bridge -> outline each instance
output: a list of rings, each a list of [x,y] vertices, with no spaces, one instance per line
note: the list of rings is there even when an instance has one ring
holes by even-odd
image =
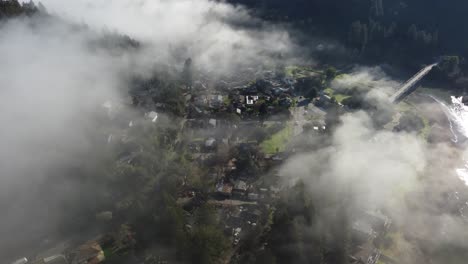
[[[407,81],[401,86],[401,87],[390,99],[391,102],[397,104],[417,89],[417,88],[416,84],[430,72],[434,67],[438,65],[438,63],[434,63],[425,67]]]

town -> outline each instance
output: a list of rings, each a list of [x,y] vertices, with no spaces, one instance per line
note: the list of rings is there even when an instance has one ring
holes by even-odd
[[[277,203],[284,196],[283,187],[296,183],[286,183],[280,174],[280,169],[290,156],[310,149],[299,141],[305,135],[320,138],[327,137],[329,126],[334,118],[329,116],[331,112],[349,111],[349,107],[341,103],[352,96],[339,94],[329,87],[334,78],[339,78],[340,73],[332,67],[292,66],[269,70],[247,69],[234,76],[210,80],[207,76],[194,73],[192,59],[187,59],[182,74],[183,84],[177,94],[172,85],[168,90],[161,89],[161,82],[154,80],[137,81],[134,89],[130,90],[128,104],[139,109],[141,114],[127,116],[119,114],[125,103],[107,102],[102,105],[105,118],[121,124],[121,128],[106,132],[106,145],[119,144],[127,147],[116,157],[118,166],[136,165],[143,151],[131,134],[132,130],[171,125],[172,135],[164,135],[164,141],[170,143],[173,153],[181,157],[193,170],[182,176],[175,185],[175,205],[183,210],[184,218],[183,231],[189,233],[198,225],[199,212],[206,209],[230,243],[229,250],[221,257],[230,261],[241,258],[244,240],[255,234],[260,237],[261,251],[268,243],[266,237],[272,225]],[[13,263],[73,264],[98,263],[132,249],[135,243],[130,226],[120,226],[116,234],[101,235],[77,248],[62,246],[45,254],[41,253],[31,263],[25,258]],[[350,263],[397,263],[378,249],[384,241],[392,221],[377,208],[373,211],[363,210],[353,215],[351,227],[352,231],[352,247],[348,255]],[[112,222],[116,212],[104,211],[96,215],[97,220],[106,223]],[[155,256],[152,263],[167,263],[162,256]]]

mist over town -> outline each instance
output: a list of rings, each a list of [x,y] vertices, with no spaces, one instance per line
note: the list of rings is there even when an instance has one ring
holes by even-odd
[[[8,264],[135,264],[190,263],[262,264],[303,263],[323,264],[466,263],[468,258],[468,99],[466,89],[468,82],[468,21],[463,13],[468,7],[464,1],[407,0],[398,2],[385,0],[357,1],[205,0],[50,0],[34,1],[0,0],[0,136],[0,262]]]

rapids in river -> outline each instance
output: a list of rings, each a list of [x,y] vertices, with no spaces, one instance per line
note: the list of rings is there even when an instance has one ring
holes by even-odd
[[[450,129],[453,136],[452,139],[453,142],[460,145],[468,140],[468,106],[463,103],[463,97],[459,97],[453,96],[450,97],[451,103],[446,103],[431,95],[428,95],[433,99],[440,104],[441,107],[448,119],[450,125]],[[465,183],[466,186],[468,186],[468,158],[466,155],[468,152],[465,151],[465,154],[463,158],[464,162],[464,166],[461,166],[455,169],[456,174],[461,181]],[[468,220],[468,201],[461,204],[459,208],[459,213],[463,218]],[[458,199],[458,192],[454,192],[454,197]]]
[[[455,143],[459,143],[468,139],[468,106],[463,103],[463,97],[459,97],[451,96],[451,103],[452,104],[448,105],[434,97],[431,97],[439,103],[440,103],[449,120],[451,130],[453,137],[452,141]],[[457,168],[456,172],[459,178],[468,186],[468,158],[464,157],[465,162],[465,166],[461,168]]]

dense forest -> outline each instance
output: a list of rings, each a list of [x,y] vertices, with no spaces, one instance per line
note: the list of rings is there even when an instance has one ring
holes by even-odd
[[[459,0],[445,1],[429,0],[409,0],[403,1],[369,0],[314,0],[310,1],[300,0],[283,1],[279,0],[265,0],[261,1],[249,0],[230,0],[233,2],[243,4],[253,8],[264,18],[275,21],[289,22],[301,28],[307,32],[316,32],[323,35],[340,39],[357,53],[375,61],[394,60],[409,64],[432,61],[433,57],[449,54],[457,54],[465,56],[468,52],[468,29],[460,26],[467,20],[463,13],[468,7],[468,2]]]

